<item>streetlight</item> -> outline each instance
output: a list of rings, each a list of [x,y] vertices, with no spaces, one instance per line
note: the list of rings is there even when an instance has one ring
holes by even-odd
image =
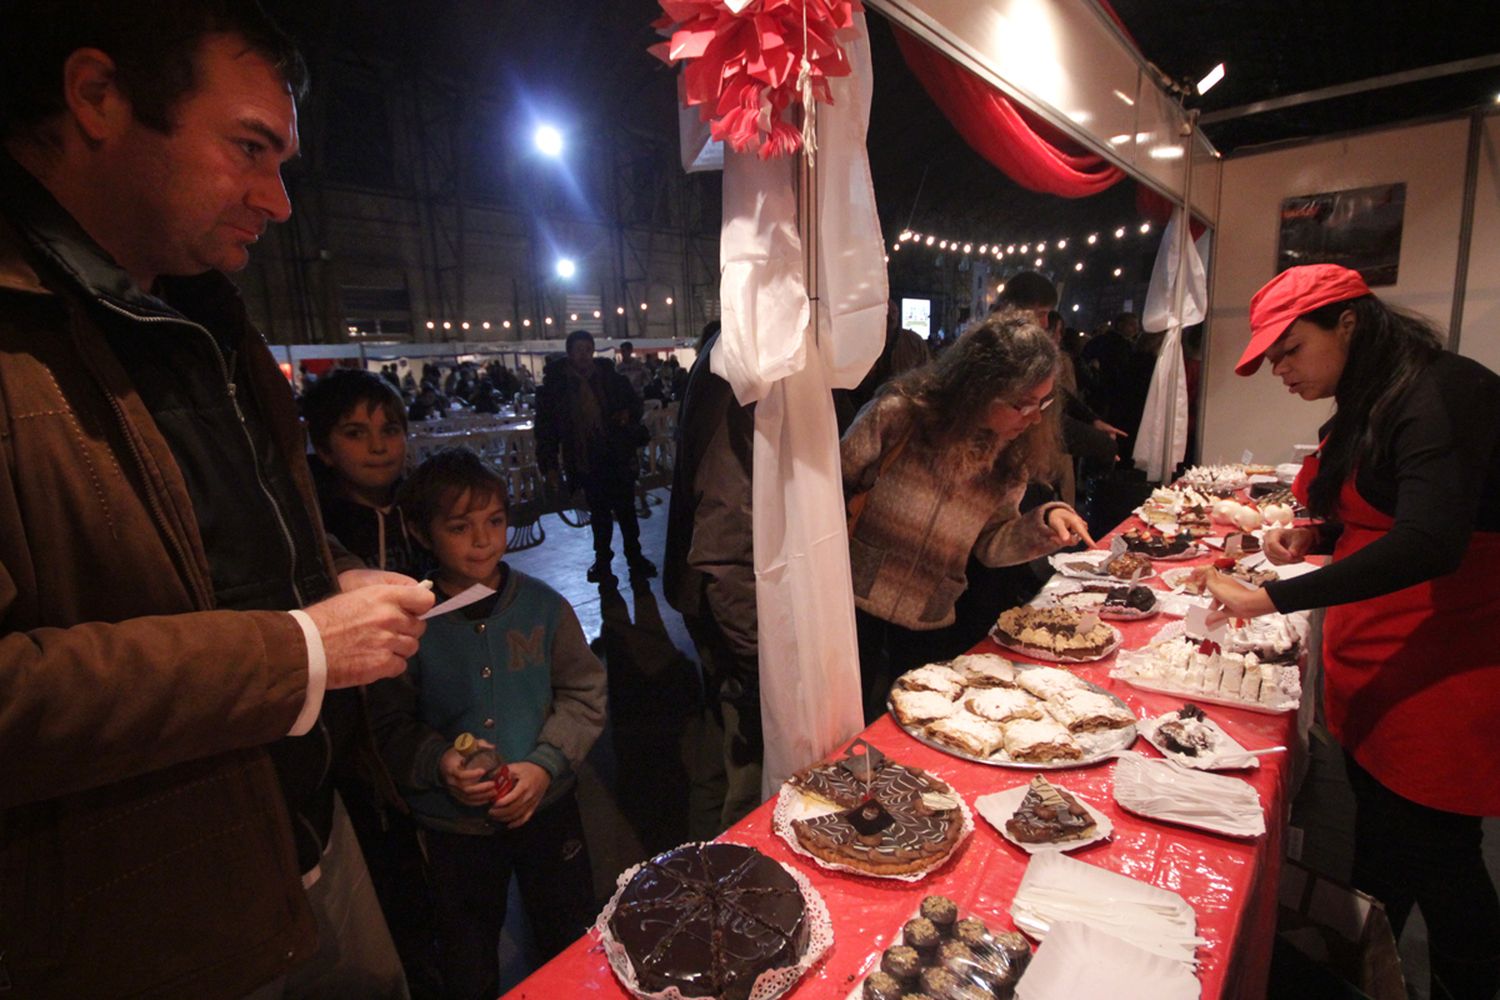
[[[570,258],[562,257],[557,260],[555,264],[555,271],[559,278],[570,279],[576,275],[577,270],[576,263]]]
[[[563,152],[564,142],[562,134],[556,127],[549,124],[542,124],[537,127],[533,134],[533,141],[535,146],[542,154],[551,158],[559,158]]]

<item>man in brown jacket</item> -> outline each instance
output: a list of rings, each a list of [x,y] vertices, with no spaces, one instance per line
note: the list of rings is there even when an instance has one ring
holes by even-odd
[[[404,578],[336,569],[321,530],[289,389],[223,272],[242,268],[259,233],[291,212],[278,170],[297,149],[295,97],[304,73],[294,49],[251,0],[8,0],[0,6],[0,519],[0,992],[13,997],[240,997],[275,984],[318,946],[283,795],[264,745],[319,727],[324,694],[400,673],[416,645],[432,595]]]

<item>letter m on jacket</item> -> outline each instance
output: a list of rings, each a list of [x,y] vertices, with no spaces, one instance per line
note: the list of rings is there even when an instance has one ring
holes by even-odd
[[[537,624],[528,633],[514,628],[507,633],[509,652],[509,671],[519,671],[538,666],[546,666],[545,654],[545,628]]]

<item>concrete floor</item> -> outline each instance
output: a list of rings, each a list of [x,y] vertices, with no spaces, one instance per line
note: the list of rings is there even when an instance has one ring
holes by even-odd
[[[597,895],[601,904],[613,893],[619,874],[629,867],[688,840],[688,765],[694,745],[701,690],[695,651],[680,616],[663,600],[659,576],[632,587],[616,527],[614,571],[619,578],[619,587],[602,588],[585,580],[594,559],[591,527],[573,527],[554,515],[544,515],[540,523],[546,536],[540,545],[507,554],[507,564],[554,587],[571,603],[589,640],[606,665],[609,681],[609,716],[606,728],[579,774],[580,805],[588,835]],[[525,960],[526,932],[513,886],[506,933],[501,941],[502,993],[525,977],[529,969]],[[660,567],[665,543],[668,492],[664,490],[648,494],[650,515],[640,519],[643,553]]]
[[[696,716],[700,702],[696,655],[680,616],[663,600],[659,577],[633,589],[627,580],[625,561],[616,531],[614,571],[622,580],[618,589],[602,589],[586,581],[585,574],[593,559],[591,528],[570,526],[553,514],[540,521],[546,537],[542,544],[507,555],[508,564],[553,586],[569,600],[609,671],[610,719],[580,776],[580,795],[600,903],[613,892],[618,875],[632,865],[687,840],[689,786],[686,763],[694,745]],[[1293,808],[1290,845],[1305,866],[1346,883],[1352,864],[1352,800],[1338,748],[1315,731],[1309,770]],[[1411,1000],[1428,1000],[1425,926],[1414,912],[1399,944]],[[502,940],[502,993],[526,976],[524,920],[513,889],[507,934]],[[665,539],[667,490],[651,494],[650,516],[640,520],[643,552],[660,566]],[[1492,876],[1500,882],[1500,820],[1488,820],[1484,845]],[[1273,965],[1271,1000],[1280,992]]]

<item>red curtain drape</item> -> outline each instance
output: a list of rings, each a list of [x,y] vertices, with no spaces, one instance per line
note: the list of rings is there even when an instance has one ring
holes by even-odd
[[[1106,190],[1126,175],[1099,156],[1084,152],[1049,125],[1017,106],[998,90],[894,24],[895,39],[910,69],[958,132],[973,149],[1017,183],[1030,190],[1072,198],[1086,197]]]

